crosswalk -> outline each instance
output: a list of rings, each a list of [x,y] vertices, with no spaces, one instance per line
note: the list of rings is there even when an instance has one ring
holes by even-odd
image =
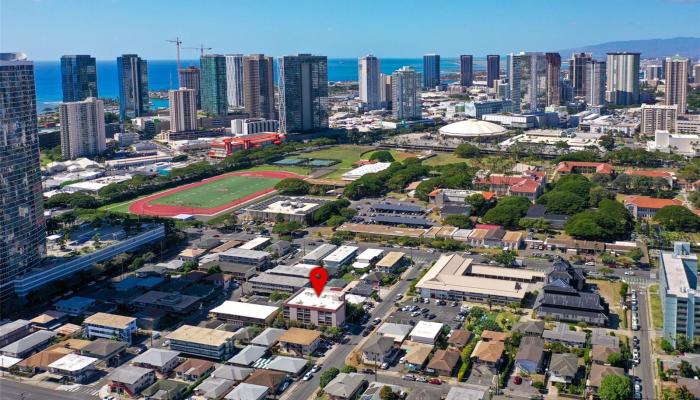
[[[627,282],[625,283],[643,286],[653,283],[651,279],[643,277],[633,276],[626,276],[622,278],[622,281]]]
[[[57,390],[74,393],[79,393],[86,394],[92,396],[99,397],[99,388],[98,388],[76,384],[70,385],[61,385],[57,387]]]

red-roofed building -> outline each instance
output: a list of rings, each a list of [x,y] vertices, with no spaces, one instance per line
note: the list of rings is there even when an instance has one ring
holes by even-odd
[[[682,202],[675,199],[667,199],[655,198],[644,196],[627,196],[624,201],[625,206],[635,218],[650,218],[654,217],[657,211],[666,206],[682,206]]]
[[[483,177],[475,179],[473,183],[478,188],[492,192],[499,196],[523,196],[534,202],[538,196],[542,194],[544,185],[546,182],[546,175],[541,173],[531,173],[527,172],[522,175],[513,176],[498,174],[493,174]]]
[[[613,174],[613,167],[610,163],[589,162],[561,161],[557,166],[556,172],[561,175],[576,174],[592,174],[596,173],[605,174]]]
[[[637,176],[643,176],[651,178],[662,178],[666,180],[669,185],[669,187],[673,188],[675,179],[675,174],[669,171],[651,170],[634,170],[630,169],[625,171],[624,174],[628,175]]]
[[[261,133],[256,134],[227,138],[226,138],[221,141],[213,141],[210,146],[210,151],[207,153],[210,158],[222,159],[232,154],[237,151],[281,144],[285,136],[277,133]]]

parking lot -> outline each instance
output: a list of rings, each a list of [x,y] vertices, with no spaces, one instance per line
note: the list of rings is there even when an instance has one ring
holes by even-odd
[[[461,323],[455,320],[460,310],[461,303],[458,302],[456,306],[452,306],[453,302],[448,302],[444,305],[438,305],[435,299],[430,299],[429,305],[421,301],[415,302],[413,295],[405,298],[399,303],[402,307],[406,306],[414,306],[420,309],[416,311],[404,311],[400,308],[395,311],[387,318],[387,322],[415,325],[419,320],[443,323],[453,328],[457,327],[461,327]],[[423,309],[427,309],[427,312],[422,312]]]

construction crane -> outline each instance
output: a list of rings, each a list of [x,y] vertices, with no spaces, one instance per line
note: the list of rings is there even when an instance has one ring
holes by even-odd
[[[172,40],[165,40],[168,42],[174,43],[176,44],[177,52],[177,64],[178,74],[181,68],[180,55],[181,46],[182,42],[179,38],[180,37],[176,37],[176,39]]]
[[[200,56],[204,56],[205,49],[206,50],[212,50],[212,48],[210,47],[203,47],[205,46],[204,44],[200,44],[200,47],[183,47],[183,49],[194,50],[200,50]]]

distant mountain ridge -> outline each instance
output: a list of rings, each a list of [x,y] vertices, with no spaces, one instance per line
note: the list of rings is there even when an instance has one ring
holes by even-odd
[[[678,37],[666,39],[653,39],[620,41],[616,41],[561,50],[558,50],[562,56],[568,57],[571,53],[580,52],[592,53],[594,57],[599,58],[605,57],[606,53],[619,51],[636,52],[641,52],[641,58],[656,58],[672,56],[677,54],[691,58],[700,58],[700,38],[692,37]]]

